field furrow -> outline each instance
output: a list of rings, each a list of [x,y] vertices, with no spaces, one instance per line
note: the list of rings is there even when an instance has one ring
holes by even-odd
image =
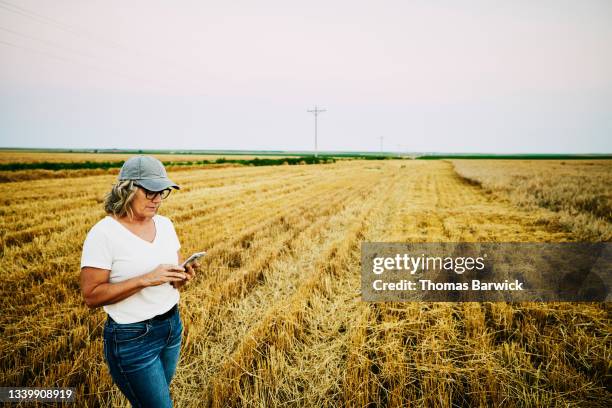
[[[367,201],[362,203],[346,220],[347,233],[341,241],[331,241],[315,264],[313,273],[298,289],[293,295],[271,308],[257,325],[250,330],[213,379],[212,401],[214,405],[221,406],[226,403],[241,405],[256,398],[266,404],[274,405],[289,400],[299,405],[304,403],[296,392],[312,385],[307,382],[296,383],[288,382],[286,389],[269,387],[281,378],[287,379],[283,368],[291,367],[292,362],[284,358],[300,345],[302,336],[308,336],[311,330],[308,324],[312,315],[317,309],[317,303],[323,297],[332,296],[334,287],[351,268],[358,257],[359,243],[366,233],[371,219],[378,219],[379,213],[385,206],[388,191],[393,191],[398,177],[386,177],[386,183],[370,193]],[[355,298],[358,293],[353,286],[351,297]]]

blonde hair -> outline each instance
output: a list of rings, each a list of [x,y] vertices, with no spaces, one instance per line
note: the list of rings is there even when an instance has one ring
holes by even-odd
[[[120,218],[126,215],[133,219],[133,211],[131,207],[131,202],[133,201],[137,188],[133,180],[123,180],[114,184],[110,192],[105,196],[104,209],[107,214],[112,214]]]

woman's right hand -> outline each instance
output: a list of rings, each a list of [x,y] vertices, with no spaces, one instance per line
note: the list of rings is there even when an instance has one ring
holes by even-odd
[[[160,264],[157,268],[141,277],[142,286],[146,287],[159,285],[170,282],[177,282],[185,280],[187,276],[184,268],[178,265],[164,264]]]

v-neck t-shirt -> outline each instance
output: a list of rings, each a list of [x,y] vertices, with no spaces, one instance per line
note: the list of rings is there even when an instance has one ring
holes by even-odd
[[[156,234],[152,242],[147,241],[134,233],[114,218],[107,216],[95,224],[88,233],[83,245],[81,261],[81,268],[86,266],[110,270],[110,283],[118,283],[151,272],[161,264],[178,264],[178,252],[180,245],[172,220],[160,215],[156,215],[152,218],[155,224]],[[118,323],[132,323],[142,321],[164,313],[172,308],[179,301],[179,293],[169,282],[160,285],[145,287],[134,294],[116,303],[103,306],[104,310]]]

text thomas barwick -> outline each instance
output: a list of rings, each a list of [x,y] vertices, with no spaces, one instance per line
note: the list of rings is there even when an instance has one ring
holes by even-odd
[[[434,282],[430,280],[418,280],[419,286],[416,281],[405,280],[401,280],[397,282],[385,282],[381,279],[373,281],[373,286],[374,290],[381,291],[389,290],[394,291],[415,290],[419,290],[444,291],[471,290],[491,291],[489,290],[522,291],[524,282],[515,281],[511,282],[504,280],[504,282],[483,282],[479,280],[471,280],[471,285],[466,282]]]

